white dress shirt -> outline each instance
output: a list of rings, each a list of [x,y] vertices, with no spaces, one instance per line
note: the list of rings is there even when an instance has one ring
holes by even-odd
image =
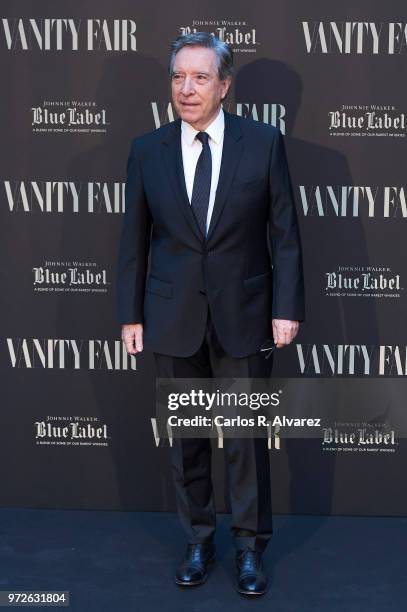
[[[219,177],[221,163],[224,133],[224,115],[222,107],[217,116],[207,128],[205,131],[209,136],[208,140],[211,152],[212,162],[212,166],[211,185],[207,217],[206,228],[208,230],[213,210],[215,198]],[[202,143],[194,137],[199,131],[194,128],[188,123],[182,120],[181,125],[181,135],[183,166],[187,193],[190,202],[191,202],[194,178],[196,166],[199,157],[202,150]]]

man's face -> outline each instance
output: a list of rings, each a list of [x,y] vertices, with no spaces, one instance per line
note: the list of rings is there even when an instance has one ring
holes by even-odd
[[[185,46],[177,53],[174,60],[171,84],[173,102],[178,115],[185,121],[189,123],[196,129],[204,131],[216,116],[219,110],[221,103],[229,88],[231,79],[229,78],[223,81],[219,80],[216,54],[213,49],[195,46]]]

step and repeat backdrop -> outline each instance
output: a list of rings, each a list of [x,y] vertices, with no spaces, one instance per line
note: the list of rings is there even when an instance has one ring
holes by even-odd
[[[351,422],[338,420],[324,438],[283,440],[271,448],[274,512],[377,515],[406,515],[407,507],[405,483],[406,445],[401,431],[386,431],[386,402],[407,374],[406,281],[406,115],[407,17],[402,0],[383,3],[376,0],[358,8],[354,2],[282,0],[183,2],[105,0],[76,2],[2,1],[0,20],[1,111],[0,116],[1,321],[0,342],[1,403],[0,424],[1,506],[142,510],[175,510],[168,444],[157,443],[152,426],[155,381],[152,354],[128,357],[122,347],[115,309],[115,267],[123,213],[127,157],[132,139],[176,118],[171,102],[167,66],[170,42],[181,33],[207,30],[233,45],[235,60],[234,84],[224,106],[230,112],[277,126],[284,134],[303,243],[306,284],[306,320],[293,344],[275,356],[275,376],[295,378],[334,378],[345,387],[357,379],[386,384],[383,400],[363,423],[358,420],[358,400],[353,399]],[[214,470],[219,511],[229,509],[223,491],[223,450],[214,442]]]

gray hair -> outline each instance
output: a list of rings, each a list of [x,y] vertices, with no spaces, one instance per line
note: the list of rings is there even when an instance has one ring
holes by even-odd
[[[222,41],[218,38],[207,32],[197,32],[180,36],[171,43],[171,51],[169,63],[169,74],[172,75],[174,62],[176,54],[185,46],[192,46],[209,48],[214,50],[217,58],[218,66],[218,77],[222,81],[233,75],[233,51],[230,45]]]

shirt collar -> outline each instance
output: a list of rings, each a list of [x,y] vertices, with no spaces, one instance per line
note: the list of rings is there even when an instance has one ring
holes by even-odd
[[[205,131],[216,144],[220,144],[224,130],[224,114],[223,109],[221,106],[219,113],[212,122],[206,129]],[[192,146],[196,135],[199,131],[192,127],[192,125],[183,120],[181,122],[181,129],[182,135],[188,145]]]

